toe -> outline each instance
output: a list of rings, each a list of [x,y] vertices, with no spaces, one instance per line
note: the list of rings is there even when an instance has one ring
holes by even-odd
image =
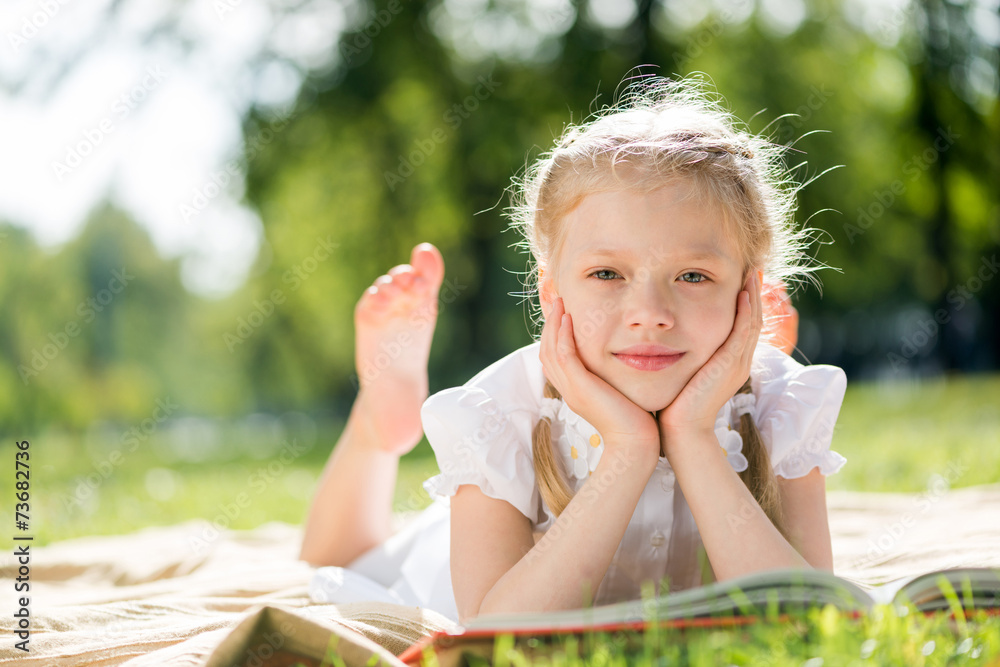
[[[376,315],[384,310],[386,304],[384,296],[380,296],[380,290],[376,285],[372,285],[365,290],[355,306],[354,314],[356,319],[366,319]]]
[[[398,293],[399,287],[393,283],[393,278],[387,275],[383,275],[376,279],[370,287],[366,289],[362,300],[367,303],[369,308],[381,309]]]
[[[383,276],[376,280],[374,285],[377,289],[377,297],[381,299],[392,300],[400,293],[401,287],[397,280],[389,276]]]
[[[405,264],[391,268],[388,273],[395,283],[405,290],[410,288],[413,284],[416,273],[414,268],[411,265]]]
[[[425,278],[435,290],[440,286],[444,276],[444,260],[439,250],[433,245],[429,243],[421,243],[414,247],[411,258],[411,264],[417,274]]]

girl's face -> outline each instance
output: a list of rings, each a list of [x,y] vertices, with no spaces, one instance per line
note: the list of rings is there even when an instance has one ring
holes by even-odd
[[[585,367],[647,411],[656,412],[668,406],[728,337],[735,321],[738,295],[745,282],[740,252],[724,237],[722,208],[698,197],[688,182],[680,180],[646,195],[622,191],[588,195],[561,223],[566,225],[561,250],[541,279],[540,294],[546,313],[557,295],[563,299],[566,312],[571,315],[578,353]]]

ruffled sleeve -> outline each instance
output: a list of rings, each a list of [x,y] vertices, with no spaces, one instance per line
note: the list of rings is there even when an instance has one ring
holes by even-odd
[[[758,399],[758,427],[767,446],[775,474],[786,479],[803,477],[816,466],[824,476],[838,472],[847,461],[843,456],[830,449],[835,427],[846,389],[846,375],[842,369],[828,365],[803,366],[786,357],[781,374],[761,382]]]
[[[424,403],[421,413],[425,434],[435,454],[440,473],[424,482],[423,487],[433,497],[448,497],[454,495],[461,484],[475,484],[485,495],[508,502],[536,525],[543,520],[532,460],[531,441],[532,420],[530,414],[518,409],[507,415],[488,393],[479,387],[464,386],[443,391],[432,396]]]

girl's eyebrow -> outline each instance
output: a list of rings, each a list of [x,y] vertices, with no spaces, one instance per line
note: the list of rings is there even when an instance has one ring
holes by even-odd
[[[629,249],[621,249],[602,247],[593,247],[591,248],[585,248],[580,251],[580,256],[588,258],[617,258],[623,256],[629,258],[635,258],[635,253]]]
[[[702,246],[697,247],[675,254],[663,248],[651,247],[648,252],[657,263],[668,260],[679,261],[693,261],[697,262],[706,261],[725,261],[727,257],[715,248]],[[592,247],[580,250],[580,256],[588,259],[593,258],[606,258],[615,259],[622,257],[633,259],[638,255],[634,250],[625,248]],[[648,254],[644,251],[643,255]]]

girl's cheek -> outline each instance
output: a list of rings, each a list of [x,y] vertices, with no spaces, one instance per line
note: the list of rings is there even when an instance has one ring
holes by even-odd
[[[721,304],[704,312],[701,319],[701,331],[710,332],[712,342],[719,344],[725,341],[734,326],[736,318],[736,306],[735,299],[733,304]]]

